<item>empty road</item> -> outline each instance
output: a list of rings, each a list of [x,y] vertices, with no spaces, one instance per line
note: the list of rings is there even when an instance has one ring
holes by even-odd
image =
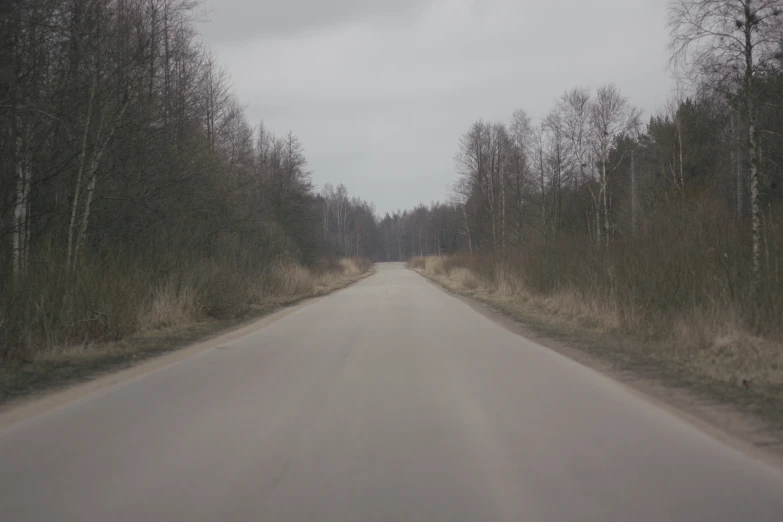
[[[380,265],[375,275],[342,292],[314,302],[249,335],[0,430],[0,518],[4,521],[111,522],[170,521],[378,522],[603,521],[783,521],[783,475],[721,443],[601,375],[509,331],[399,265]]]

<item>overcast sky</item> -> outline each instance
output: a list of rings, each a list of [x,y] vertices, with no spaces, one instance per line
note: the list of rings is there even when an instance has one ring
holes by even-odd
[[[543,117],[564,90],[577,86],[595,87],[613,81],[634,104],[648,113],[661,109],[672,89],[666,68],[665,0],[288,0],[279,2],[251,0],[207,0],[202,7],[209,11],[209,21],[201,26],[205,40],[228,68],[236,91],[253,125],[262,120],[279,135],[291,130],[302,139],[316,185],[345,183],[350,194],[373,202],[379,214],[447,198],[454,175],[453,158],[461,136],[476,119],[508,121],[515,108],[523,108],[534,118]]]

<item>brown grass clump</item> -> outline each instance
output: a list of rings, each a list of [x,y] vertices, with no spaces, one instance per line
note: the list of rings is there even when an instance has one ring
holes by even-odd
[[[286,263],[280,263],[272,267],[263,278],[263,287],[267,296],[283,297],[294,297],[303,295],[312,292],[315,287],[315,278],[311,272],[297,264],[288,262]]]
[[[229,259],[217,258],[171,266],[165,274],[128,262],[124,256],[96,260],[84,259],[75,274],[68,275],[57,261],[44,258],[37,260],[37,273],[0,296],[0,359],[10,363],[35,361],[39,357],[54,351],[61,354],[122,339],[138,333],[184,328],[199,322],[245,317],[256,307],[264,309],[310,296],[318,295],[354,281],[371,268],[372,263],[364,259],[337,259],[310,269],[294,262],[282,260],[252,272]]]
[[[424,257],[420,256],[414,256],[408,261],[407,266],[412,269],[421,270],[425,269],[426,265],[426,261]]]
[[[339,260],[339,264],[342,274],[346,276],[353,277],[357,276],[364,272],[363,268],[358,261],[352,258],[343,258]]]
[[[508,297],[521,295],[526,293],[523,279],[505,265],[499,265],[496,270],[496,289],[499,294]]]
[[[563,289],[549,296],[534,295],[529,297],[528,301],[537,305],[552,314],[559,315],[602,332],[616,331],[620,326],[620,320],[616,310],[612,304],[594,298],[586,299],[576,291],[572,289]]]
[[[426,272],[436,276],[444,274],[445,270],[445,256],[426,256],[425,259],[425,265],[424,269]]]
[[[595,251],[575,245],[552,245],[543,250],[530,249],[529,254],[499,262],[490,257],[459,255],[444,257],[415,258],[409,265],[455,289],[477,294],[483,299],[514,303],[513,310],[523,306],[539,311],[541,316],[571,323],[598,333],[617,333],[643,344],[647,356],[686,368],[691,372],[724,383],[778,387],[783,386],[783,298],[767,287],[754,294],[738,284],[736,272],[726,261],[730,254],[718,260],[711,250],[698,251],[686,240],[676,240],[665,245],[619,248],[612,252]]]
[[[783,343],[754,334],[742,325],[739,317],[734,310],[709,310],[697,310],[676,320],[670,334],[669,343],[678,353],[679,357],[695,368],[716,380],[730,384],[741,385],[783,386]]]
[[[466,268],[453,268],[448,275],[448,277],[455,281],[459,286],[467,290],[476,290],[479,286],[479,281],[477,277],[473,272]]]
[[[138,322],[140,330],[154,330],[185,325],[198,320],[201,312],[196,291],[190,286],[184,286],[170,279],[155,289],[151,300],[142,310]]]

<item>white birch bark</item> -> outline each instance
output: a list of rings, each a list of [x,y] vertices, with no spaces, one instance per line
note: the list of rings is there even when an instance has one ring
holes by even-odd
[[[16,173],[16,189],[13,219],[12,248],[12,267],[14,279],[19,280],[23,274],[24,270],[23,249],[25,234],[24,228],[27,216],[26,182],[27,174],[24,164],[23,139],[21,135],[21,129],[17,128],[17,135],[15,139]]]
[[[91,127],[93,108],[97,86],[97,70],[91,85],[86,114],[79,162],[71,207],[71,212],[68,230],[66,268],[70,271],[73,267],[73,247],[77,224],[77,216],[80,196],[82,189],[82,181],[87,160],[89,132]]]
[[[473,251],[471,237],[468,216],[465,204],[461,205],[464,221],[465,230],[468,243],[469,251],[472,255]]]
[[[754,79],[754,61],[752,36],[753,26],[749,21],[756,13],[751,13],[750,0],[746,0],[745,9],[746,18],[745,29],[745,83],[746,115],[748,126],[748,144],[750,188],[750,192],[753,275],[756,286],[760,285],[761,269],[762,215],[761,209],[759,155],[757,133],[757,118]]]
[[[631,218],[632,236],[636,237],[638,229],[637,219],[638,219],[637,215],[638,211],[637,206],[637,187],[636,182],[635,159],[635,151],[633,148],[631,151]]]
[[[678,137],[679,152],[678,157],[679,155],[679,188],[681,195],[681,197],[685,198],[684,183],[684,148],[682,126],[681,118],[678,114],[677,119],[677,123],[676,125]]]
[[[110,131],[106,136],[102,138],[104,122],[104,114],[102,114],[97,133],[96,141],[98,141],[91,162],[88,174],[88,184],[86,192],[80,227],[73,252],[75,257],[79,253],[84,244],[91,211],[91,207],[93,200],[98,177],[98,170],[102,157],[113,138],[117,130],[120,126],[130,102],[130,96],[127,96],[119,112],[116,116]]]

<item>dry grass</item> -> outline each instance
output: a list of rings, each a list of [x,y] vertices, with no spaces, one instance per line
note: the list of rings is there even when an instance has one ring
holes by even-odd
[[[436,275],[442,275],[445,271],[445,257],[441,256],[429,256],[425,258],[425,270],[429,273]]]
[[[491,261],[459,256],[450,258],[438,257],[419,258],[408,265],[454,290],[499,305],[505,310],[525,311],[534,315],[538,320],[566,326],[570,329],[590,331],[592,335],[610,334],[622,336],[645,352],[643,356],[675,366],[692,374],[712,381],[745,387],[750,386],[771,390],[783,388],[783,342],[774,336],[753,333],[744,319],[745,315],[732,304],[715,300],[711,306],[691,305],[684,299],[682,287],[672,298],[677,302],[665,303],[658,287],[639,279],[645,275],[635,272],[632,281],[627,283],[609,269],[607,279],[590,278],[584,271],[577,281],[564,276],[589,266],[590,260],[583,257],[571,265],[546,259],[538,261],[539,267],[528,261],[521,265],[497,264],[490,267]],[[761,331],[774,331],[775,325],[766,325]],[[691,283],[691,287],[703,291],[698,285]],[[637,304],[640,300],[648,302],[646,306]],[[651,274],[657,279],[662,274]]]
[[[315,276],[307,269],[297,264],[291,263],[281,263],[276,265],[264,275],[263,282],[264,296],[268,298],[291,297],[297,297],[313,292],[315,287]]]
[[[509,297],[516,296],[523,296],[527,294],[523,279],[516,274],[506,266],[501,264],[496,270],[496,281],[495,285],[497,292],[501,295]]]
[[[197,321],[201,315],[201,311],[198,300],[197,292],[190,286],[184,286],[171,279],[156,288],[149,303],[142,309],[138,321],[139,329],[143,331],[154,330],[185,325]]]
[[[674,349],[677,359],[715,380],[735,385],[766,387],[783,386],[783,346],[780,342],[755,335],[744,327],[736,312],[724,309],[708,311],[696,310],[676,320],[669,336],[669,343]]]
[[[603,332],[617,331],[621,325],[616,308],[612,304],[593,298],[586,299],[573,289],[563,289],[549,296],[542,296],[534,294],[528,297],[528,302],[538,306],[549,313],[562,316],[570,320],[575,321],[584,326],[591,327]]]
[[[138,267],[130,267],[119,259],[114,262],[85,267],[84,273],[70,282],[63,279],[57,265],[39,273],[39,277],[0,300],[0,319],[6,327],[0,330],[0,385],[0,401],[49,387],[82,380],[100,372],[126,366],[147,357],[184,345],[251,316],[262,315],[309,297],[323,295],[360,279],[372,268],[372,263],[363,259],[339,259],[311,269],[291,262],[278,262],[257,273],[248,273],[227,260],[211,260],[180,266],[168,274],[159,277]]]
[[[42,354],[81,352],[140,333],[183,328],[201,322],[245,317],[256,309],[266,309],[311,296],[319,295],[356,280],[372,267],[368,260],[342,259],[312,269],[290,262],[277,262],[258,272],[249,272],[225,259],[212,259],[173,267],[168,274],[160,274],[129,264],[124,258],[103,259],[99,265],[85,260],[75,277],[66,277],[58,263],[42,262],[36,276],[0,298],[0,320],[4,323],[0,335],[0,358],[11,365],[21,362],[33,362]]]
[[[369,269],[369,265],[358,260],[345,258],[318,269],[310,269],[293,262],[278,262],[260,274],[250,278],[238,277],[218,266],[202,265],[189,276],[187,272],[179,274],[178,279],[171,279],[156,288],[150,301],[146,303],[139,320],[142,330],[153,330],[190,324],[206,317],[228,318],[241,315],[253,307],[276,305],[305,297],[319,295],[355,280]]]
[[[414,256],[408,261],[407,266],[412,269],[421,270],[425,269],[426,261],[424,257],[420,256]]]
[[[479,286],[479,281],[477,277],[473,272],[466,268],[456,268],[449,272],[448,277],[455,281],[461,288],[469,290],[476,290]]]
[[[349,277],[353,277],[357,276],[361,274],[365,271],[358,260],[351,258],[343,258],[339,260],[339,265],[342,270],[342,275]]]

